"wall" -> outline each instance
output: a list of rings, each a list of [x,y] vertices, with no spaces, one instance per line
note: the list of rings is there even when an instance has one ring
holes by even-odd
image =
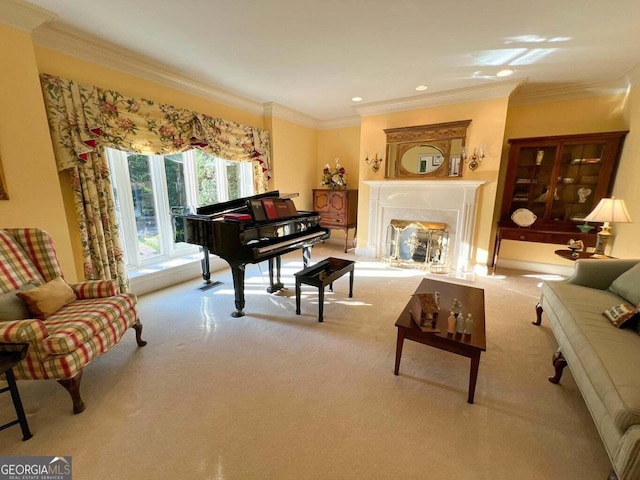
[[[317,184],[317,173],[316,169],[318,142],[317,131],[277,117],[272,117],[268,120],[271,136],[273,159],[273,187],[282,193],[298,193],[299,197],[294,198],[294,203],[299,210],[312,210],[312,190]]]
[[[625,95],[620,95],[590,97],[581,99],[538,104],[515,106],[510,106],[508,112],[505,139],[542,136],[627,130],[629,123],[625,121],[624,115]],[[498,261],[510,260],[501,265],[518,265],[511,262],[531,262],[562,265],[570,265],[571,261],[565,260],[552,253],[562,246],[556,245],[504,240],[501,245]],[[624,172],[637,171],[637,167],[631,165],[631,161],[626,154],[629,139],[628,135],[618,171],[617,178],[621,178]],[[501,180],[504,176],[508,155],[508,143],[504,144]],[[497,201],[494,221],[498,221],[500,201]],[[498,190],[502,192],[502,181]]]
[[[70,236],[65,214],[64,204],[54,158],[31,38],[28,33],[0,24],[0,111],[0,160],[3,166],[9,200],[0,201],[0,228],[23,227],[37,227],[47,230],[53,237],[61,267],[67,280],[72,283],[78,279],[76,266],[73,259]]]
[[[339,163],[344,166],[348,176],[348,188],[358,189],[360,162],[364,163],[364,155],[360,156],[360,126],[346,127],[318,131],[318,150],[316,167],[316,179],[315,188],[320,188],[323,168],[328,163],[331,167],[335,167],[335,159],[339,157]]]
[[[456,121],[471,119],[472,121],[467,131],[466,145],[468,150],[483,144],[486,156],[476,171],[470,171],[464,164],[463,169],[463,178],[470,180],[483,180],[487,182],[481,187],[472,262],[480,266],[486,265],[493,240],[491,233],[497,182],[499,173],[507,112],[508,97],[496,99],[379,115],[367,116],[362,119],[360,158],[364,158],[365,151],[372,155],[377,152],[385,157],[386,136],[383,129]],[[376,174],[363,162],[359,163],[360,190],[359,199],[358,245],[366,245],[368,232],[369,188],[362,180],[384,180],[384,165]]]
[[[356,126],[323,130],[318,132],[318,147],[317,162],[315,167],[316,175],[316,180],[312,188],[327,188],[321,186],[322,172],[326,163],[335,168],[335,159],[338,158],[340,165],[344,167],[347,174],[348,189],[359,189],[359,174],[360,162],[364,163],[364,155],[360,155],[360,125]],[[331,241],[342,244],[347,233],[341,230],[331,230]],[[350,238],[355,234],[352,228],[349,232]]]
[[[626,138],[618,172],[612,193],[617,197],[624,199],[633,223],[625,224],[613,224],[614,237],[611,251],[612,255],[621,258],[640,258],[640,249],[638,240],[640,236],[640,190],[638,186],[638,181],[640,169],[640,129],[634,129],[630,126],[640,125],[640,84],[631,90],[625,107],[625,122],[630,131]]]

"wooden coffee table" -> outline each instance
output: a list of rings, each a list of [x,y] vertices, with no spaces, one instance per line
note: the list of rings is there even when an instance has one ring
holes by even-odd
[[[471,362],[468,396],[468,403],[473,403],[481,353],[486,350],[484,290],[479,288],[424,278],[414,293],[419,294],[441,292],[440,309],[437,319],[437,326],[439,333],[424,333],[411,317],[408,303],[394,325],[398,328],[394,375],[398,376],[404,340],[410,340],[470,358]],[[468,313],[472,313],[473,321],[473,330],[471,335],[458,333],[452,334],[447,333],[447,319],[449,315],[449,309],[455,297],[462,302],[462,313],[466,319]]]

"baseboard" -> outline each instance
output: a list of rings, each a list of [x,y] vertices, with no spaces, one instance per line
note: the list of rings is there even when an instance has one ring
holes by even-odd
[[[201,263],[198,254],[198,258],[192,258],[181,261],[172,260],[164,264],[161,263],[144,268],[132,273],[130,277],[131,292],[137,295],[141,295],[165,288],[184,282],[197,279],[202,279]],[[213,272],[230,267],[225,261],[214,257],[210,257],[210,271]]]
[[[521,261],[520,260],[504,259],[499,259],[497,265],[498,269],[502,268],[509,269],[520,270],[559,275],[567,277],[572,275],[574,270],[574,265],[563,266],[563,265]]]

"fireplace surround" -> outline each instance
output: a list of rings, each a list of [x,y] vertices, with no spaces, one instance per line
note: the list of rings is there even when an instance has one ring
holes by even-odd
[[[358,247],[355,253],[374,258],[380,258],[385,244],[387,228],[392,219],[429,222],[438,222],[446,224],[449,235],[449,255],[451,269],[460,272],[469,272],[470,265],[480,186],[486,181],[478,180],[455,180],[451,179],[437,180],[375,180],[362,182],[369,187],[369,220],[367,244],[365,248]]]

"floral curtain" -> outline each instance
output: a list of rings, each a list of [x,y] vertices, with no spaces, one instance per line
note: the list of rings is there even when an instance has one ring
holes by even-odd
[[[73,186],[74,198],[84,252],[84,271],[87,279],[117,279],[122,291],[128,290],[128,282],[123,258],[107,161],[103,153],[103,146],[126,151],[147,154],[170,154],[198,148],[215,156],[231,160],[253,162],[255,190],[259,193],[266,191],[270,173],[269,135],[266,131],[141,98],[125,97],[118,92],[93,86],[87,86],[52,75],[42,74],[41,80],[57,165],[59,171],[68,170]]]

